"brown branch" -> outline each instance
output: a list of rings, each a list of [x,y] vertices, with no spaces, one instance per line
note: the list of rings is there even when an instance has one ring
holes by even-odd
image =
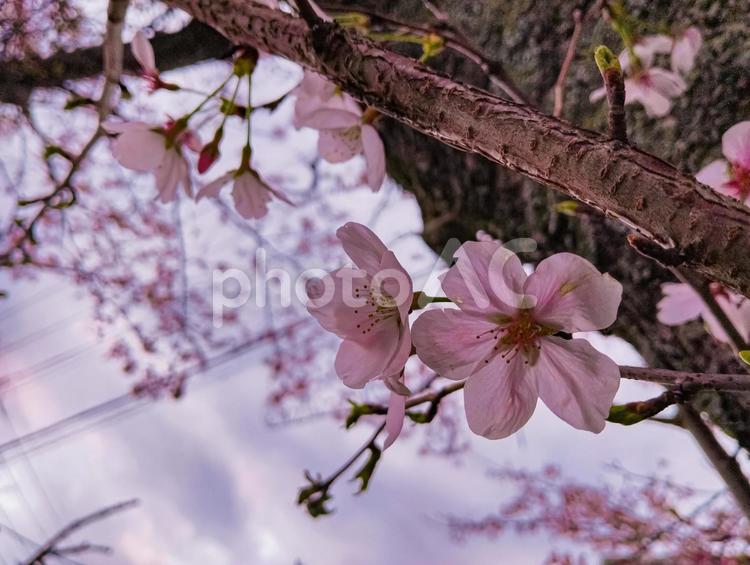
[[[59,52],[45,59],[31,57],[21,60],[13,60],[0,63],[0,101],[25,106],[32,89],[62,87],[67,82],[96,76],[102,73],[103,53],[102,45],[68,52]],[[159,69],[165,71],[183,67],[205,60],[222,57],[230,51],[231,45],[224,37],[203,23],[193,21],[176,33],[157,33],[151,41],[154,48]],[[130,49],[124,49],[123,70],[133,74],[139,72],[139,66]]]
[[[122,32],[124,25],[125,16],[130,0],[109,0],[106,29],[103,47],[103,72],[105,81],[99,103],[98,114],[100,123],[106,118],[116,103],[123,67],[123,60],[124,48],[122,38]]]
[[[104,519],[114,514],[131,508],[138,504],[137,500],[133,499],[110,506],[83,517],[72,522],[61,530],[35,551],[33,555],[23,562],[23,565],[29,565],[42,564],[45,557],[55,554],[60,543],[81,529],[93,523]]]
[[[677,387],[683,391],[688,392],[700,390],[735,391],[733,392],[750,391],[750,376],[743,374],[732,374],[700,373],[662,369],[621,366],[620,371],[621,378],[648,382]]]
[[[449,145],[482,156],[588,204],[625,223],[650,240],[685,256],[686,262],[710,278],[750,295],[750,261],[746,260],[750,242],[750,210],[739,203],[715,192],[657,157],[542,114],[532,108],[504,100],[475,87],[463,85],[408,58],[392,52],[355,33],[349,33],[332,24],[317,25],[313,34],[302,19],[239,0],[228,0],[218,3],[207,0],[171,0],[170,4],[182,8],[217,29],[237,44],[248,44],[289,59],[326,75],[348,92],[390,116]]]
[[[684,427],[693,435],[711,463],[724,481],[735,499],[741,511],[750,519],[750,485],[747,478],[743,473],[736,459],[728,454],[716,439],[713,433],[697,412],[687,404],[680,408],[680,418]]]

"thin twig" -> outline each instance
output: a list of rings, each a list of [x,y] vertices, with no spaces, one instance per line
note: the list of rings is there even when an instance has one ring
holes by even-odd
[[[441,11],[441,18],[436,18],[440,23],[439,28],[404,22],[376,12],[357,7],[354,12],[367,16],[371,24],[380,25],[403,30],[419,36],[436,35],[443,39],[445,47],[460,54],[477,65],[493,84],[504,93],[513,101],[517,103],[531,105],[530,101],[506,73],[503,65],[498,61],[488,57],[478,49],[472,46],[462,33],[447,21],[447,15]],[[325,3],[323,5],[328,12],[350,12],[354,11],[349,7]]]
[[[575,56],[577,45],[582,29],[582,15],[580,9],[575,9],[573,12],[574,28],[553,91],[554,93],[554,99],[553,116],[558,118],[561,117],[564,105],[565,84],[570,67]]]
[[[733,348],[736,352],[747,349],[748,345],[742,336],[721,307],[712,293],[709,286],[702,277],[684,269],[673,268],[669,270],[682,282],[690,286],[700,296],[704,303],[728,337]]]
[[[60,543],[81,529],[95,522],[99,521],[119,512],[132,508],[138,504],[138,500],[133,499],[110,506],[85,516],[72,522],[61,530],[35,551],[33,555],[23,562],[23,565],[29,565],[42,564],[45,557],[56,553]]]
[[[747,478],[743,473],[737,460],[729,455],[719,443],[713,433],[697,412],[691,406],[685,405],[680,408],[680,416],[684,426],[693,436],[721,477],[734,497],[741,511],[750,519],[750,484]]]

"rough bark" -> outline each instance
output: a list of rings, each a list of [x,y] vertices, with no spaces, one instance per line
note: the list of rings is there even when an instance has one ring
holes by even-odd
[[[746,261],[746,251],[750,246],[750,209],[704,186],[657,157],[611,139],[545,115],[528,106],[507,101],[475,87],[458,82],[355,34],[341,30],[338,26],[322,23],[310,30],[304,20],[238,0],[170,0],[170,4],[182,8],[222,33],[237,44],[250,44],[322,72],[347,91],[403,123],[446,144],[480,155],[611,215],[668,251],[675,264],[687,264],[711,278],[750,295],[750,262]]]

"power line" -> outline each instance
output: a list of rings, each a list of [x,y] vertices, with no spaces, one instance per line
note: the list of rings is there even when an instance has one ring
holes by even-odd
[[[154,399],[147,397],[137,397],[127,393],[115,397],[61,419],[47,426],[0,444],[0,457],[11,460],[19,455],[5,455],[21,448],[25,448],[25,453],[29,454],[102,423],[110,419],[120,416],[133,409],[152,404]],[[292,323],[274,332],[266,332],[218,355],[202,364],[197,364],[188,374],[195,377],[245,354],[255,345],[259,345],[278,335],[310,321],[306,318]],[[76,424],[87,421],[90,425],[75,429]]]

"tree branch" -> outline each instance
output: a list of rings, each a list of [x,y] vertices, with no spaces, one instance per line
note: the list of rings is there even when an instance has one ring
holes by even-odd
[[[750,243],[750,210],[705,186],[653,155],[539,113],[531,108],[499,98],[477,88],[461,84],[408,58],[391,52],[367,39],[330,24],[319,24],[312,33],[302,19],[239,0],[212,2],[208,0],[171,0],[170,4],[182,8],[226,35],[233,42],[250,45],[287,58],[326,75],[348,92],[390,116],[453,147],[480,155],[592,206],[621,221],[660,246],[671,249],[685,258],[685,263],[711,278],[750,295],[750,261],[745,260]]]
[[[103,51],[102,46],[74,50],[68,53],[60,52],[45,59],[31,57],[26,59],[0,62],[0,75],[3,79],[0,83],[0,102],[25,105],[32,90],[36,88],[62,87],[65,82],[92,77],[101,74],[103,65]],[[200,61],[220,57],[228,53],[232,45],[221,35],[208,26],[197,21],[193,21],[176,33],[157,33],[151,41],[154,48],[160,71],[166,71],[190,65]],[[140,67],[129,49],[125,49],[123,56],[123,70],[132,73],[137,73]]]
[[[747,478],[743,473],[736,459],[728,454],[716,439],[713,433],[695,410],[686,404],[680,408],[680,418],[684,426],[694,437],[731,492],[743,513],[750,519],[750,485]]]
[[[133,499],[110,506],[83,517],[72,522],[61,530],[35,551],[33,555],[23,562],[23,565],[33,565],[43,563],[44,558],[56,553],[59,544],[79,530],[93,523],[106,518],[114,514],[131,508],[138,504],[137,500]]]

